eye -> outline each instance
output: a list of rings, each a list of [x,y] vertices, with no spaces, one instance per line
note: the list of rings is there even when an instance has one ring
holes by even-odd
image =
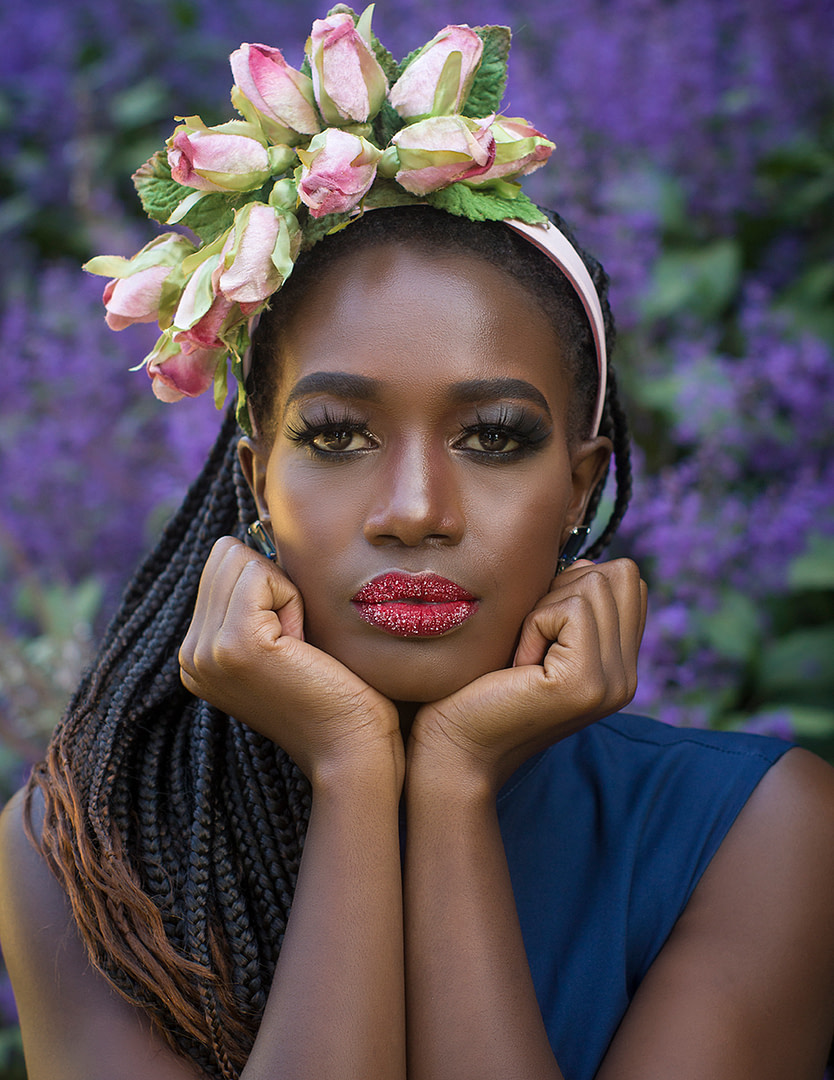
[[[521,441],[513,436],[513,433],[502,427],[494,426],[485,426],[470,432],[463,437],[457,445],[461,448],[483,452],[502,453],[509,453],[521,447]]]
[[[369,449],[376,445],[374,440],[367,432],[345,427],[322,430],[315,434],[309,439],[308,444],[320,452],[331,453],[342,453],[360,450]]]
[[[454,445],[455,449],[463,451],[484,461],[493,463],[519,460],[544,445],[551,431],[551,426],[542,416],[514,406],[503,405],[496,410],[492,410],[486,415],[476,413],[475,422],[464,427]]]
[[[317,417],[300,415],[296,423],[287,425],[285,436],[302,447],[314,458],[333,461],[344,459],[349,460],[377,447],[379,443],[360,416],[334,415],[326,409]]]

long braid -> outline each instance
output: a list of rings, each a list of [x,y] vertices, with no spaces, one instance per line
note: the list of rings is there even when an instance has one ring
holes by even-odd
[[[145,1010],[169,1044],[214,1077],[236,1077],[251,1050],[289,913],[310,807],[308,783],[282,751],[269,742],[190,696],[180,684],[177,653],[191,617],[201,572],[213,544],[220,535],[241,534],[240,519],[252,506],[236,464],[237,427],[230,414],[204,470],[156,548],[128,586],[122,607],[106,632],[96,665],[88,672],[28,786],[26,806],[32,832],[32,796],[39,789],[46,806],[39,844],[69,897],[78,929],[94,964],[127,1000]],[[254,805],[258,807],[259,830],[241,827]],[[249,898],[260,895],[257,911]]]

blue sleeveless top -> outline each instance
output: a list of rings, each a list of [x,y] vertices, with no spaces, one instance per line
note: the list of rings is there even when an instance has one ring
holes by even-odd
[[[636,989],[667,938],[701,876],[759,780],[792,744],[760,736],[674,728],[642,717],[619,714],[596,723],[528,760],[499,793],[498,813],[521,926],[536,993],[553,1050],[567,1080],[592,1080]]]

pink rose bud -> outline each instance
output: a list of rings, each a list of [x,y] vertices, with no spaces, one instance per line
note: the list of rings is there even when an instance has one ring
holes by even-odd
[[[272,173],[270,157],[257,129],[254,125],[241,121],[232,121],[214,128],[207,128],[198,117],[191,117],[177,128],[168,142],[168,158],[173,179],[185,186],[205,191],[232,191],[241,192],[256,189],[264,184]]]
[[[163,335],[152,352],[146,359],[147,370],[152,382],[153,393],[160,400],[170,403],[178,401],[185,397],[197,397],[212,386],[217,365],[225,358],[228,351],[225,346],[215,349],[203,349],[187,343],[181,345],[167,335]]]
[[[495,139],[495,158],[491,167],[484,173],[471,179],[468,183],[477,186],[499,179],[508,180],[531,173],[542,166],[550,157],[555,145],[525,120],[521,118],[498,117],[493,123],[490,129]]]
[[[310,209],[311,216],[318,218],[327,214],[347,212],[358,204],[372,185],[376,175],[377,163],[383,153],[367,140],[339,129],[329,128],[312,139],[307,151],[299,150],[298,155],[302,162],[301,178],[298,187],[298,196]]]
[[[307,45],[315,97],[322,115],[328,125],[341,126],[351,122],[364,123],[377,114],[384,100],[388,87],[387,79],[370,46],[370,17],[368,8],[355,26],[352,15],[345,13],[332,14],[328,18],[315,21]]]
[[[215,293],[242,305],[261,305],[280,287],[291,272],[301,242],[301,233],[294,215],[276,209],[270,205],[252,201],[236,212],[234,225],[221,252],[219,262],[212,275],[212,283]]]
[[[482,58],[483,42],[475,31],[466,25],[451,25],[442,30],[415,55],[389,92],[389,102],[405,120],[420,119],[431,116],[459,113],[465,104]]]
[[[322,129],[316,110],[312,79],[287,64],[279,50],[265,45],[245,43],[229,57],[236,85],[232,92],[233,103],[250,122],[259,123],[266,136],[273,142],[293,145],[305,141],[304,137],[318,133]]]
[[[112,277],[104,289],[103,299],[106,309],[106,321],[111,330],[121,330],[133,324],[165,319],[166,310],[169,315],[182,287],[181,273],[173,272],[187,256],[195,251],[194,245],[183,235],[168,233],[155,239],[130,259],[114,256],[98,256],[86,263],[84,269],[92,273]]]
[[[173,317],[173,329],[176,333],[175,341],[186,341],[203,348],[219,348],[222,344],[221,335],[235,303],[214,291],[214,275],[221,258],[219,249],[215,254],[201,262],[193,271],[186,284]]]
[[[157,266],[140,272],[129,278],[112,280],[104,287],[103,300],[106,310],[105,320],[110,330],[119,331],[135,323],[154,322],[158,317],[159,306],[163,283],[171,271],[171,267]]]
[[[397,148],[399,164],[396,180],[402,187],[416,195],[424,195],[459,181],[477,177],[492,165],[495,154],[495,141],[490,131],[492,119],[474,120],[460,116],[438,116],[419,121],[402,129],[393,136],[392,142]]]

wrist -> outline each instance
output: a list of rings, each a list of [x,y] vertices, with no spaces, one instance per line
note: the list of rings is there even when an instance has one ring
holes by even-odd
[[[387,733],[376,735],[363,741],[356,741],[348,748],[334,746],[332,752],[321,756],[311,767],[309,776],[314,798],[343,797],[353,800],[371,796],[399,800],[403,786],[405,771],[405,751],[399,729]]]
[[[447,807],[454,806],[489,807],[493,806],[501,785],[495,769],[480,755],[457,743],[441,732],[425,730],[415,723],[407,747],[405,789],[407,799],[425,798]]]

